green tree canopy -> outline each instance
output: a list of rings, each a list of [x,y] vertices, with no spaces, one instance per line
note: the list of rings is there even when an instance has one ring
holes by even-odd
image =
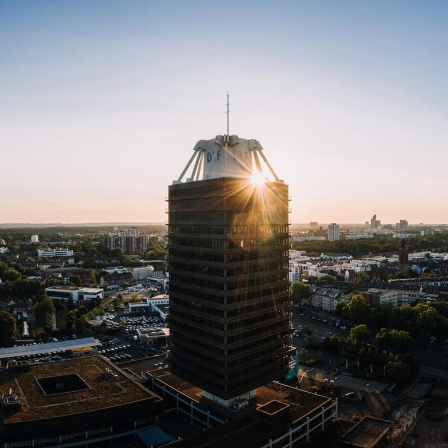
[[[51,298],[46,295],[35,307],[35,312],[36,318],[38,322],[46,334],[50,334],[53,328],[53,312],[55,311],[55,307]]]
[[[413,340],[409,332],[388,328],[381,328],[375,337],[376,342],[381,349],[391,350],[401,352],[405,352],[412,346]]]
[[[326,275],[321,276],[317,279],[317,283],[320,284],[331,284],[335,283],[337,279],[334,276],[326,274]]]
[[[363,324],[352,327],[350,331],[350,339],[357,342],[358,343],[360,343],[369,339],[371,334],[369,329],[367,325],[366,324]]]
[[[82,281],[80,276],[78,275],[71,275],[73,276],[69,276],[68,281],[69,279],[69,282],[73,283],[74,286],[78,286],[78,287],[82,286]]]
[[[310,285],[299,281],[300,282],[294,282],[291,287],[292,291],[292,297],[294,304],[299,304],[302,300],[307,299],[311,297],[311,292]]]
[[[6,311],[0,311],[0,346],[5,347],[12,346],[15,341],[19,336],[18,332],[15,318],[10,314]]]
[[[2,278],[3,281],[9,281],[13,282],[17,280],[21,279],[21,275],[19,271],[14,269],[8,269],[4,271]]]
[[[361,294],[354,294],[351,298],[348,307],[348,311],[350,318],[353,322],[358,323],[368,322],[369,317],[370,313],[370,307],[365,301]]]

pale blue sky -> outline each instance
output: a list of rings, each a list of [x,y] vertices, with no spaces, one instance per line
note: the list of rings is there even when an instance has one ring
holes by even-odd
[[[448,2],[442,1],[234,1],[71,0],[0,0],[0,222],[165,222],[167,187],[182,172],[198,139],[210,139],[226,130],[225,103],[228,90],[231,104],[230,131],[244,138],[255,138],[263,145],[265,154],[279,176],[290,185],[292,222],[365,222],[375,213],[380,220],[391,224],[405,218],[411,222],[448,223],[447,191],[448,107]]]

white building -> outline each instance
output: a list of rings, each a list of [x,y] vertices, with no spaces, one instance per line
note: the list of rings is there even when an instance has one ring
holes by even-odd
[[[37,243],[39,242],[39,238],[38,235],[31,235],[31,243]]]
[[[162,321],[166,322],[169,312],[169,295],[165,294],[161,294],[151,298],[147,298],[146,301],[139,302],[129,303],[128,309],[131,314],[142,314],[149,312],[158,314],[158,316]]]
[[[154,267],[149,265],[148,266],[136,267],[132,268],[132,274],[134,281],[144,280],[148,278],[153,277],[152,276],[154,272]]]
[[[50,298],[57,300],[66,301],[71,298],[75,304],[80,301],[86,301],[98,298],[102,300],[104,297],[104,290],[101,288],[82,288],[70,286],[54,286],[52,287],[46,288],[45,293]]]
[[[39,248],[38,253],[38,257],[49,258],[69,257],[73,257],[75,251],[66,249],[44,250],[40,250]]]
[[[166,345],[170,332],[168,328],[157,328],[151,327],[149,328],[140,328],[136,330],[139,343],[148,345],[152,346],[157,345]]]
[[[343,300],[347,305],[349,302],[349,297],[343,294],[338,290],[327,288],[322,288],[315,285],[311,287],[311,305],[317,308],[322,309],[326,311],[334,311],[338,302]]]

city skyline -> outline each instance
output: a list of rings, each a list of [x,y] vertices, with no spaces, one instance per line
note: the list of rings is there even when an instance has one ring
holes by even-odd
[[[416,1],[340,2],[260,2],[242,5],[234,0],[222,5],[204,1],[162,4],[154,1],[85,1],[60,3],[44,0],[37,3],[6,1],[0,3],[0,94],[0,144],[2,152],[0,223],[75,223],[166,222],[168,186],[175,180],[198,140],[226,133],[226,92],[230,93],[230,133],[259,141],[280,178],[290,185],[291,223],[364,223],[375,213],[383,223],[448,223],[448,210],[439,198],[446,187],[444,168],[447,158],[448,132],[446,122],[448,95],[444,86],[448,73],[446,57],[448,4],[438,0],[426,5]]]

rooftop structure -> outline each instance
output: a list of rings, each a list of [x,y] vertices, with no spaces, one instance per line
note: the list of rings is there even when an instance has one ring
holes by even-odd
[[[338,443],[338,447],[345,448],[365,448],[388,447],[390,441],[394,424],[391,421],[378,419],[369,417],[364,417],[361,421],[352,428]]]
[[[21,356],[21,357],[39,355],[51,352],[57,352],[88,347],[94,347],[101,346],[101,343],[96,339],[89,337],[90,338],[75,339],[50,343],[35,344],[15,347],[0,348],[0,360],[5,359],[13,358]]]
[[[102,357],[92,357],[60,362],[32,365],[13,376],[5,371],[0,371],[0,395],[10,394],[12,388],[21,404],[8,412],[2,412],[0,424],[0,445],[13,442],[25,446],[65,446],[76,441],[102,437],[106,440],[114,438],[121,431],[136,431],[136,419],[141,419],[145,413],[153,413],[161,405],[162,399],[134,381],[122,371]]]

